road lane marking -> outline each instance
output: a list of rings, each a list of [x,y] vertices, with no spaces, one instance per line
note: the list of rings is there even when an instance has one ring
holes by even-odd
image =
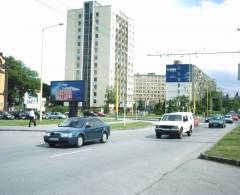
[[[75,153],[80,153],[93,150],[94,149],[84,149],[86,150],[81,150],[72,152],[62,153],[50,156],[50,158],[55,158],[64,156],[68,155],[77,154]]]

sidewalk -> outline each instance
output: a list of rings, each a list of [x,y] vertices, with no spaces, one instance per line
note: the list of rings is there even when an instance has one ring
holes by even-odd
[[[37,125],[35,128],[34,126],[28,127],[27,125],[25,126],[0,126],[0,131],[26,131],[41,132],[46,132],[44,131],[52,129],[58,126],[56,125],[58,124],[51,124],[49,125]]]

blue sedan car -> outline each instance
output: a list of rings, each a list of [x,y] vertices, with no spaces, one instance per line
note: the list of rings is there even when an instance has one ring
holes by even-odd
[[[209,122],[209,128],[214,127],[222,127],[222,128],[226,127],[225,118],[224,120],[223,116],[215,116],[211,118]]]
[[[97,118],[94,117],[92,118],[76,117],[72,117],[67,119],[61,124],[58,127],[50,131],[47,131],[44,136],[44,140],[50,147],[54,147],[57,144],[66,145],[70,145],[80,147],[85,143],[91,141],[99,141],[103,143],[105,143],[108,139],[110,135],[110,126],[105,123],[101,120]]]

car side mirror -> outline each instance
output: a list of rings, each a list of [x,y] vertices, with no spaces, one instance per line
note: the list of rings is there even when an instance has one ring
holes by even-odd
[[[85,128],[91,128],[91,125],[88,123],[87,122]]]

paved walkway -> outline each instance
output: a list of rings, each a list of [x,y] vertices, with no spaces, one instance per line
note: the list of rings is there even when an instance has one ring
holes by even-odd
[[[49,130],[55,127],[57,127],[57,124],[52,124],[48,125],[37,125],[35,128],[34,126],[28,127],[28,125],[24,126],[0,126],[0,131],[30,131],[43,132],[47,130]]]

